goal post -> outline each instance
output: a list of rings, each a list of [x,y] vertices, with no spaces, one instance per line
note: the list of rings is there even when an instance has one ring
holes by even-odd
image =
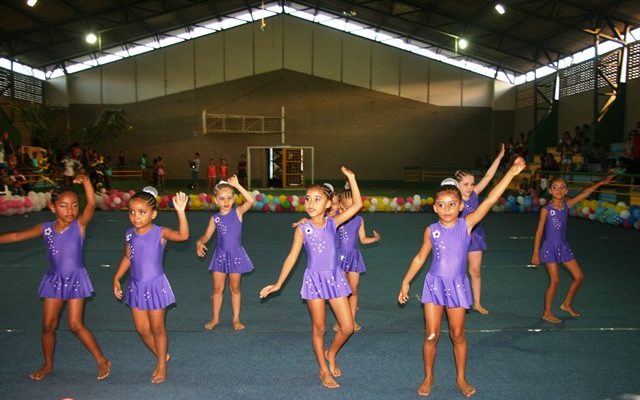
[[[310,146],[247,146],[247,179],[248,189],[257,188],[273,188],[302,189],[315,182],[314,147]]]

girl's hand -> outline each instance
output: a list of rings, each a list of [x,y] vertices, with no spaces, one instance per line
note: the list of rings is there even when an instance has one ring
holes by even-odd
[[[198,240],[196,246],[197,247],[196,252],[199,257],[204,257],[206,254],[206,252],[208,249],[205,244]]]
[[[501,143],[501,147],[498,155],[499,158],[503,158],[505,154],[505,147],[504,143]]]
[[[231,186],[236,187],[240,184],[239,183],[238,179],[236,175],[232,175],[227,181]]]
[[[346,179],[355,179],[355,175],[352,171],[348,169],[344,166],[342,166],[341,169],[342,173],[348,178]]]
[[[188,196],[183,192],[177,192],[173,200],[174,209],[177,211],[181,211],[183,212],[186,208],[186,207],[188,200]]]
[[[534,253],[531,259],[531,264],[538,265],[540,264],[540,258],[538,253]]]
[[[381,238],[381,236],[377,231],[373,230],[373,242],[376,242],[380,240]]]
[[[615,175],[611,175],[599,182],[599,184],[600,186],[609,184],[610,183],[615,180],[616,176]]]
[[[301,218],[299,221],[292,223],[292,227],[295,228],[299,226],[300,225],[304,224],[308,222],[308,219],[306,218]]]
[[[121,300],[123,297],[123,292],[121,288],[121,285],[119,281],[115,281],[113,284],[113,292],[116,299]]]
[[[521,157],[517,157],[516,159],[509,170],[509,172],[513,174],[514,176],[519,174],[520,172],[526,168],[526,164],[525,160]]]
[[[83,174],[82,174],[75,176],[73,180],[73,183],[79,184],[83,184],[84,182],[89,180],[87,176]]]
[[[410,290],[409,284],[406,284],[402,283],[400,291],[398,297],[398,301],[400,304],[404,304],[408,302],[409,298],[409,288]]]
[[[280,290],[280,286],[276,284],[272,284],[265,287],[261,290],[259,295],[261,299],[263,299],[267,297],[272,293],[276,292]]]

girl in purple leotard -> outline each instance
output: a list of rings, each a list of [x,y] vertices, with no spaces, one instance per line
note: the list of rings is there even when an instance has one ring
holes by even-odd
[[[83,245],[87,225],[93,216],[96,204],[94,190],[88,178],[79,174],[72,182],[82,184],[85,190],[86,204],[80,216],[78,196],[69,188],[58,188],[53,191],[49,208],[56,216],[55,221],[43,223],[22,231],[0,234],[0,243],[12,243],[37,237],[43,235],[49,259],[49,269],[43,278],[38,291],[39,296],[43,299],[43,324],[41,334],[41,340],[44,359],[43,367],[28,376],[33,380],[42,380],[54,370],[54,355],[56,340],[56,332],[63,307],[66,302],[69,328],[79,339],[96,360],[98,368],[97,380],[105,379],[110,373],[111,363],[103,354],[91,331],[83,324],[83,316],[85,299],[93,295],[93,287],[83,261]]]
[[[145,187],[142,191],[135,194],[129,201],[129,219],[133,227],[128,229],[125,234],[125,248],[123,257],[113,278],[113,289],[115,297],[119,300],[123,298],[125,302],[130,308],[135,328],[143,342],[156,357],[157,361],[150,381],[155,384],[162,383],[166,380],[168,355],[168,340],[165,328],[165,318],[166,308],[175,302],[175,297],[163,269],[163,253],[167,241],[186,241],[190,234],[185,212],[188,197],[179,191],[173,199],[173,205],[179,219],[179,229],[175,230],[155,225],[153,221],[157,215],[157,190],[152,187]],[[131,270],[126,292],[122,290],[120,280],[130,268]]]
[[[476,210],[479,204],[478,196],[489,184],[493,178],[498,168],[505,153],[505,146],[501,143],[501,148],[499,153],[480,181],[476,185],[474,176],[471,172],[464,170],[459,170],[455,172],[454,176],[458,182],[458,184],[464,203],[464,208],[462,212],[463,217]],[[471,282],[473,301],[472,309],[480,314],[485,315],[490,312],[481,305],[481,268],[483,253],[487,248],[485,236],[485,232],[481,225],[476,225],[472,231],[468,255],[468,266]]]
[[[233,175],[228,181],[222,181],[214,187],[214,199],[220,211],[212,216],[204,233],[198,240],[196,246],[196,252],[199,257],[205,257],[207,249],[206,244],[217,230],[217,243],[209,267],[212,274],[213,293],[212,298],[212,318],[203,327],[208,330],[214,329],[219,323],[221,309],[226,278],[229,277],[233,318],[232,320],[233,328],[238,331],[246,328],[240,319],[241,299],[240,283],[242,275],[253,270],[253,265],[242,244],[243,215],[250,210],[254,202],[253,195],[240,185],[237,176]],[[234,189],[239,191],[246,201],[238,207],[234,207],[235,199],[235,193]]]
[[[466,270],[467,254],[473,228],[483,219],[508,186],[510,182],[526,165],[523,159],[518,158],[504,176],[475,211],[464,217],[458,217],[464,207],[461,194],[454,179],[447,179],[437,191],[433,208],[439,218],[438,222],[427,227],[424,234],[422,246],[412,261],[402,282],[398,300],[402,305],[408,301],[410,284],[425,262],[429,254],[433,250],[431,267],[426,275],[422,296],[426,329],[423,350],[425,377],[418,389],[418,395],[426,396],[430,393],[434,380],[433,370],[442,316],[445,310],[447,315],[457,371],[457,385],[462,394],[470,398],[477,390],[466,381],[465,375],[467,348],[464,327],[466,309],[472,306],[471,295]]]
[[[573,278],[565,299],[559,308],[576,318],[581,314],[573,308],[573,300],[584,278],[583,273],[572,252],[566,239],[566,231],[568,210],[601,186],[610,183],[615,177],[610,176],[586,188],[573,198],[565,198],[568,192],[566,182],[561,178],[556,178],[551,181],[549,188],[552,198],[550,202],[540,210],[540,217],[535,236],[533,254],[531,261],[535,265],[545,263],[549,278],[549,285],[545,293],[544,309],[541,319],[556,324],[562,321],[551,312],[554,295],[559,283],[558,264],[562,262],[569,271]]]
[[[347,296],[351,293],[349,285],[340,269],[336,245],[336,228],[352,217],[361,209],[363,204],[354,173],[342,166],[342,172],[347,178],[353,193],[353,205],[334,217],[329,217],[325,215],[330,208],[333,191],[326,185],[314,185],[307,189],[304,206],[310,219],[296,227],[292,247],[283,264],[281,272],[276,283],[264,287],[259,294],[262,299],[281,288],[294,266],[303,244],[307,255],[307,266],[302,283],[301,296],[307,303],[312,321],[312,343],[318,366],[321,383],[328,388],[336,388],[340,385],[333,379],[341,375],[341,371],[336,362],[337,354],[353,332],[354,324]],[[328,301],[336,317],[339,327],[328,350],[325,350],[324,336],[326,328],[325,307]]]

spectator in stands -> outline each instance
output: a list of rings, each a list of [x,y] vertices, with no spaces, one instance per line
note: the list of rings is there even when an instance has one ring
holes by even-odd
[[[21,174],[16,168],[13,168],[8,180],[8,184],[9,188],[14,195],[24,196],[27,192],[31,190],[31,187],[27,180],[25,176]]]
[[[2,143],[4,150],[5,158],[12,154],[16,155],[15,154],[15,150],[12,142],[10,138],[9,133],[5,131],[3,134]]]
[[[142,154],[139,160],[139,169],[140,167],[142,177],[144,181],[148,181],[149,180],[147,164],[146,153],[142,153]]]
[[[541,156],[542,164],[542,169],[546,171],[557,171],[560,169],[558,164],[554,156],[550,153],[546,153]]]
[[[121,149],[119,152],[118,159],[118,167],[124,167],[126,163],[125,156],[124,157],[124,153]]]
[[[2,169],[6,168],[6,164],[5,157],[4,148],[2,144],[0,142],[0,169]]]
[[[112,169],[111,156],[105,156],[103,162],[102,169],[104,176],[104,186],[107,190],[111,189]]]
[[[638,129],[634,129],[630,132],[627,144],[628,149],[627,153],[630,160],[629,167],[629,173],[633,173],[636,174],[640,173],[640,134]]]
[[[29,153],[29,148],[25,146],[22,151],[21,156],[20,165],[22,168],[31,169],[33,165],[31,157]]]
[[[191,169],[192,179],[192,186],[195,190],[199,188],[198,176],[200,167],[200,155],[198,152],[194,152],[194,157],[189,163]]]
[[[62,163],[64,170],[63,174],[64,176],[65,183],[67,186],[71,186],[73,182],[73,179],[76,173],[77,169],[81,168],[82,164],[77,160],[71,157],[71,155],[67,155],[62,161]]]

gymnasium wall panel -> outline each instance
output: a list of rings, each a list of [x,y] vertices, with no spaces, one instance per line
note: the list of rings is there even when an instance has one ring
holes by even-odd
[[[219,83],[224,81],[224,36],[220,34],[218,35],[211,35],[202,37],[195,40],[195,87],[201,87]]]
[[[516,89],[515,85],[505,82],[497,80],[493,80],[493,109],[496,110],[507,110],[511,111],[515,110],[516,104]]]
[[[67,76],[63,76],[56,78],[45,81],[45,104],[49,106],[57,106],[64,107],[68,106],[69,102],[68,92],[67,87]]]
[[[166,95],[165,82],[165,58],[164,49],[143,54],[134,58],[136,63],[137,71],[136,77],[138,101],[149,99]]]
[[[445,64],[441,62],[430,60],[430,80],[429,103],[441,106],[461,106],[462,96],[461,80],[462,70]]]
[[[103,104],[102,103],[101,70],[98,68],[94,68],[74,74],[68,76],[69,86],[69,103]]]
[[[592,125],[593,113],[593,91],[588,91],[569,96],[561,97],[559,101],[559,109],[558,132],[561,137],[564,131],[569,131],[573,137],[575,126],[581,126],[585,124]]]
[[[313,75],[319,77],[336,81],[341,81],[342,61],[342,40],[343,34],[335,30],[329,29],[320,25],[313,25],[313,70]]]
[[[165,49],[166,75],[166,90],[168,94],[180,92],[195,88],[194,77],[194,41],[188,41],[186,42],[170,46]]]
[[[628,81],[627,85],[625,123],[625,139],[628,135],[628,131],[636,127],[636,125],[640,120],[640,79],[636,79]]]
[[[250,25],[244,25],[224,32],[225,44],[224,48],[225,56],[225,80],[227,81],[241,78],[253,75],[254,71],[253,52],[253,27]]]
[[[254,46],[255,74],[259,74],[272,71],[278,70],[283,68],[283,19],[278,17],[265,19],[266,26],[262,30],[259,23],[253,24]]]
[[[482,76],[468,71],[462,71],[462,106],[467,107],[493,107],[493,81]]]
[[[399,95],[400,91],[399,83],[400,65],[399,59],[401,53],[397,50],[390,47],[378,44],[372,45],[371,74],[371,89],[381,92],[394,95]]]
[[[312,73],[312,38],[313,24],[293,18],[286,18],[284,21],[284,69],[310,74]]]
[[[128,59],[101,66],[102,72],[102,80],[103,104],[120,104],[134,102],[136,99],[136,87],[135,82],[136,68],[135,64],[132,60]]]
[[[400,59],[400,96],[406,98],[423,102],[428,102],[429,88],[429,60],[407,53],[402,53]]]
[[[342,82],[364,88],[370,88],[371,82],[371,48],[372,44],[367,40],[349,35],[343,35],[342,44]]]
[[[515,111],[514,116],[514,135],[523,132],[533,131],[535,127],[534,126],[534,110],[532,106],[528,107],[520,108]]]

